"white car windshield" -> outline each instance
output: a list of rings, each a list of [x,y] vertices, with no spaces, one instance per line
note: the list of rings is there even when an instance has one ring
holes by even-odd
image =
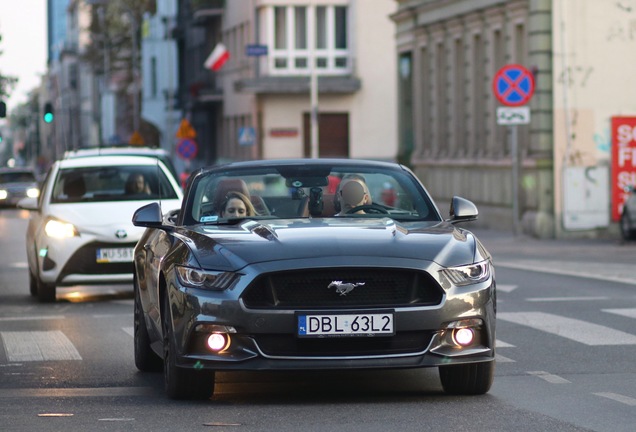
[[[58,174],[51,199],[51,203],[126,201],[135,200],[178,199],[177,194],[164,173],[157,166],[117,166],[89,167],[62,169]]]

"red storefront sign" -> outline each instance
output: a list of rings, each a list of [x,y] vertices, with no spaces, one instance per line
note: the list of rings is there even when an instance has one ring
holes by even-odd
[[[612,220],[618,221],[624,204],[629,194],[625,192],[624,188],[631,185],[636,186],[636,117],[612,117],[611,122],[612,150],[612,175],[611,179],[612,185]]]

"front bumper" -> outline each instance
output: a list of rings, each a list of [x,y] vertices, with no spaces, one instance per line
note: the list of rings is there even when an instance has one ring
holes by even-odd
[[[175,339],[178,366],[188,368],[205,368],[217,370],[299,370],[393,368],[413,368],[493,361],[495,356],[495,282],[492,277],[484,282],[466,287],[447,287],[440,303],[435,305],[393,308],[395,336],[380,336],[330,337],[307,339],[297,337],[296,310],[248,309],[238,292],[225,291],[220,293],[180,287],[175,279],[169,284],[173,331]],[[476,336],[472,344],[462,347],[454,342],[451,327],[458,322],[471,322]],[[225,333],[229,338],[229,347],[221,352],[212,352],[206,345],[207,336],[216,332]],[[318,312],[330,313],[357,310],[356,309],[325,309]]]

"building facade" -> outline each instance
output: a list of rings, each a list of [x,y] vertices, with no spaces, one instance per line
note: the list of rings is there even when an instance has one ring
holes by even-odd
[[[619,6],[606,7],[596,1],[508,0],[451,1],[447,0],[404,1],[398,1],[398,12],[392,16],[397,30],[398,61],[400,72],[400,152],[440,202],[449,202],[452,194],[461,194],[477,203],[482,214],[481,225],[507,227],[543,238],[604,234],[614,229],[607,217],[608,199],[589,185],[602,183],[607,175],[607,156],[595,150],[595,141],[609,125],[609,111],[623,112],[625,104],[616,99],[604,104],[613,106],[601,112],[598,103],[608,86],[590,87],[592,70],[578,65],[562,66],[585,57],[594,71],[610,70],[607,64],[595,61],[597,48],[591,39],[601,44],[608,32],[601,29],[620,18]],[[496,112],[499,105],[492,84],[497,72],[507,64],[520,64],[532,72],[535,92],[528,104],[531,114],[530,124],[510,127],[498,124]],[[607,74],[608,83],[616,83],[619,73]],[[592,184],[584,185],[585,178],[593,178]],[[563,28],[577,30],[562,33]]]
[[[298,1],[294,0],[253,0],[250,7],[245,7],[245,2],[227,2],[223,25],[223,39],[233,56],[222,73],[224,94],[223,137],[219,150],[220,154],[231,159],[236,155],[243,158],[344,157],[395,160],[397,149],[397,72],[394,67],[395,49],[393,41],[394,28],[389,16],[395,11],[395,4],[389,1],[333,0]],[[318,134],[312,138],[311,123],[317,124]],[[314,95],[312,99],[312,74],[315,78]],[[312,123],[312,111],[317,114]]]

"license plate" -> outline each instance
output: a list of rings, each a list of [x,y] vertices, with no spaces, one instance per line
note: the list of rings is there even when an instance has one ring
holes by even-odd
[[[134,261],[133,260],[133,254],[134,248],[101,248],[96,250],[96,263],[130,262]]]
[[[357,313],[327,314],[297,314],[298,334],[299,337],[326,337],[349,336],[391,336],[395,334],[394,328],[393,311],[389,312]]]

